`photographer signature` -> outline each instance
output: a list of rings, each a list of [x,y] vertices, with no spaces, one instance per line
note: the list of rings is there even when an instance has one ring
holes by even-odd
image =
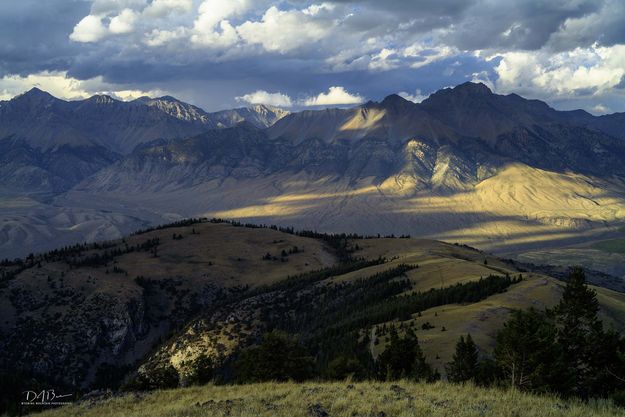
[[[24,399],[21,405],[59,405],[70,404],[70,402],[66,400],[74,394],[57,394],[54,389],[46,389],[48,390],[34,391],[33,390],[23,391]]]

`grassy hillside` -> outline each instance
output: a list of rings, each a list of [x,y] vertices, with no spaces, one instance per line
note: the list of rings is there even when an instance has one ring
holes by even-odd
[[[0,350],[7,353],[0,358],[0,369],[16,366],[20,369],[30,369],[35,361],[42,361],[39,372],[55,379],[57,384],[77,380],[80,386],[86,386],[97,379],[98,369],[105,364],[115,364],[118,368],[131,366],[200,311],[245,288],[274,283],[289,276],[334,265],[337,258],[324,242],[268,229],[252,229],[220,223],[203,222],[169,227],[135,234],[118,240],[62,248],[17,262],[7,261],[0,265]],[[287,254],[296,247],[297,253]],[[272,259],[263,259],[269,253]]]
[[[538,271],[520,270],[516,265],[466,246],[406,237],[334,237],[267,228],[237,227],[229,223],[189,221],[139,233],[114,241],[68,247],[17,262],[8,261],[0,264],[0,347],[0,370],[15,374],[20,371],[43,382],[84,392],[95,387],[116,387],[138,375],[152,375],[173,367],[177,384],[186,385],[199,360],[207,357],[219,378],[232,380],[232,364],[243,350],[259,342],[265,333],[275,329],[297,336],[315,356],[320,370],[341,355],[355,353],[376,358],[387,347],[390,323],[401,332],[411,327],[418,337],[427,361],[444,376],[444,365],[451,360],[453,348],[460,335],[472,334],[483,358],[491,356],[496,334],[513,309],[551,307],[560,299],[563,283]],[[625,327],[625,294],[596,287],[603,322],[622,331]],[[484,284],[487,276],[498,282],[495,286]],[[458,297],[457,288],[461,288],[465,297]]]
[[[319,278],[302,275],[297,279],[304,283],[296,287],[270,286],[247,295],[216,310],[212,310],[190,322],[185,328],[153,353],[141,369],[148,371],[173,365],[183,381],[201,355],[206,355],[218,366],[227,362],[243,348],[258,341],[262,334],[272,328],[283,329],[308,341],[313,352],[325,351],[330,360],[336,346],[364,341],[370,339],[370,352],[375,359],[388,345],[390,324],[401,330],[411,328],[417,335],[428,362],[444,375],[444,365],[451,360],[455,345],[460,335],[472,334],[483,356],[489,356],[494,348],[496,334],[513,310],[533,307],[541,310],[554,306],[560,299],[563,282],[540,273],[520,271],[512,264],[468,247],[429,240],[404,238],[374,238],[370,239],[350,239],[348,245],[353,251],[352,256],[372,261],[381,258],[385,261],[356,265],[345,272],[327,270],[327,275]],[[375,311],[394,304],[403,296],[475,283],[487,276],[522,277],[522,281],[511,285],[501,292],[487,295],[482,299],[471,302],[441,304],[418,311],[413,308],[406,317],[393,315],[389,320],[377,320]],[[601,316],[605,323],[620,330],[625,329],[625,294],[594,286],[601,306]],[[406,287],[391,294],[382,293],[385,287],[367,287],[367,282],[373,282],[380,274],[387,274],[386,283],[408,281]],[[327,334],[326,327],[341,334],[341,340]],[[358,335],[348,336],[357,329]]]
[[[606,403],[583,404],[546,396],[537,396],[509,390],[488,389],[443,383],[423,384],[400,381],[396,383],[353,383],[347,382],[325,383],[271,383],[231,386],[205,386],[153,392],[146,394],[132,394],[100,401],[87,400],[55,410],[41,413],[40,417],[112,417],[116,416],[133,417],[223,417],[227,416],[250,417],[353,417],[357,416],[378,417],[411,417],[415,416],[444,417],[612,417],[625,416],[625,410],[616,408]]]

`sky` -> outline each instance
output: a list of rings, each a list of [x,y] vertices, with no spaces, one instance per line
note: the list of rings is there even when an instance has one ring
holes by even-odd
[[[78,99],[101,93],[128,100],[144,95],[156,96],[171,95],[211,111],[256,103],[271,104],[295,110],[331,106],[348,106],[371,100],[377,101],[394,92],[417,103],[436,90],[469,81],[482,81],[499,94],[513,93],[546,101],[558,109],[582,108],[596,114],[625,111],[625,0],[338,0],[322,2],[299,0],[0,0],[0,100],[6,100],[35,86],[64,99]]]

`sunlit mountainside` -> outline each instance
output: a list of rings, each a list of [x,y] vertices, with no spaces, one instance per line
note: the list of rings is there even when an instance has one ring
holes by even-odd
[[[619,237],[624,215],[623,159],[625,144],[618,131],[621,115],[595,117],[585,112],[558,112],[540,101],[493,94],[485,85],[469,83],[434,93],[419,105],[392,94],[379,103],[371,102],[353,108],[295,112],[289,115],[275,108],[270,118],[266,109],[236,110],[228,117],[207,113],[169,97],[124,103],[98,97],[81,102],[63,102],[35,89],[1,107],[6,164],[2,210],[3,251],[8,257],[78,241],[118,237],[139,227],[184,217],[201,215],[286,225],[328,232],[405,233],[456,242],[505,253],[517,253],[536,249],[568,247],[583,242]],[[80,130],[88,108],[100,109],[86,131]],[[108,114],[116,121],[113,125],[103,124]],[[599,267],[622,276],[622,270]],[[64,131],[49,128],[61,124]]]

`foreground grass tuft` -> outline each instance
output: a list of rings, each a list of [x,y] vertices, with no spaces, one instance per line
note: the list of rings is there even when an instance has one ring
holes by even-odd
[[[195,387],[128,395],[96,402],[86,401],[40,414],[41,417],[64,416],[123,417],[226,417],[255,417],[259,416],[276,417],[422,417],[612,417],[625,416],[625,410],[617,408],[606,402],[583,403],[575,401],[565,401],[552,397],[531,395],[511,390],[486,389],[442,383],[424,384],[403,381],[395,383],[366,382],[362,383],[339,382],[331,383],[269,383],[245,385]]]

